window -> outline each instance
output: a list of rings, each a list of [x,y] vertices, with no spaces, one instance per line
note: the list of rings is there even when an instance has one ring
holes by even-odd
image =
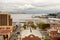
[[[10,29],[8,26],[6,29]]]
[[[1,27],[0,29],[2,29]]]

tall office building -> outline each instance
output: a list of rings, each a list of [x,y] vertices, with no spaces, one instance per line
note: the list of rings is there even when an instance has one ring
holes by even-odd
[[[0,14],[0,26],[12,26],[12,20],[10,15],[8,14]]]

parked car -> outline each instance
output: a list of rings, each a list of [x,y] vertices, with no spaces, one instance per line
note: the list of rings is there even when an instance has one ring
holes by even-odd
[[[20,34],[20,32],[15,33],[18,34]]]

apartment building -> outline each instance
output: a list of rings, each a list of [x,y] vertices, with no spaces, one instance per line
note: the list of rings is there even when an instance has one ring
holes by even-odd
[[[12,26],[12,22],[11,24],[12,20],[10,16],[12,15],[8,14],[0,14],[0,26]]]
[[[3,39],[1,40],[6,40],[4,39],[9,40],[10,36],[11,37],[13,29],[12,23],[12,19],[10,14],[4,13],[0,13],[0,35],[4,36],[3,37]]]

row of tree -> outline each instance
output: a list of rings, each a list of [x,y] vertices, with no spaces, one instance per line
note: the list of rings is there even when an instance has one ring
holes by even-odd
[[[24,24],[23,28],[24,27],[26,30],[26,26],[29,26],[35,29],[38,27],[41,29],[43,29],[50,28],[50,24],[42,22],[40,22],[35,25],[34,23]]]
[[[43,29],[50,28],[50,24],[42,22],[40,22],[36,25],[41,29]]]

